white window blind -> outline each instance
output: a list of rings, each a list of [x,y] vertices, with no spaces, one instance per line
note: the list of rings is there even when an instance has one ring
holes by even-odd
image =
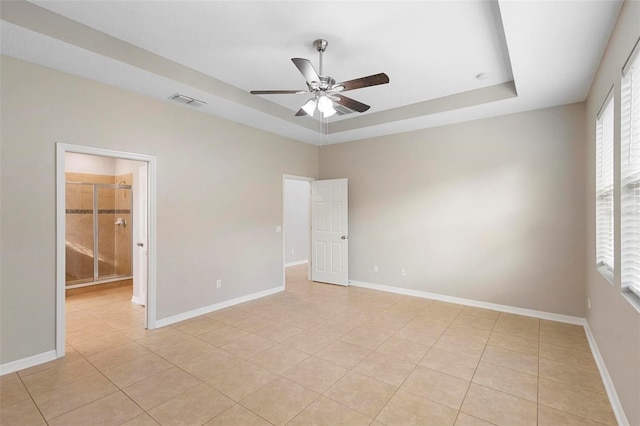
[[[612,278],[614,253],[613,210],[613,194],[614,190],[613,167],[613,154],[614,106],[613,97],[609,96],[598,115],[596,122],[596,257],[597,267]]]
[[[622,217],[621,226],[621,240],[622,286],[630,289],[640,297],[640,55],[636,49],[635,56],[632,56],[623,71],[621,102],[621,173],[622,177],[621,206]]]

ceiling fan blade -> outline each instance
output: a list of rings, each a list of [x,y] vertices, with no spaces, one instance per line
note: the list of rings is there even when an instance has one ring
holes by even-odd
[[[341,95],[337,97],[340,99],[333,101],[337,103],[353,110],[361,113],[367,111],[370,107],[370,106],[345,96]]]
[[[303,110],[305,109],[300,108],[296,114],[294,115],[297,116],[303,116],[308,114]]]
[[[377,74],[352,80],[347,81],[335,84],[333,87],[337,87],[342,86],[343,88],[341,92],[372,86],[378,85],[385,84],[389,83],[389,77],[384,73]]]
[[[308,93],[307,91],[303,90],[262,90],[264,91],[257,90],[253,90],[255,91],[250,91],[251,94],[260,95],[281,94],[304,94]]]
[[[317,73],[310,61],[306,59],[302,58],[291,58],[292,61],[298,69],[302,74],[307,82],[307,83],[316,82],[320,82],[320,78]]]

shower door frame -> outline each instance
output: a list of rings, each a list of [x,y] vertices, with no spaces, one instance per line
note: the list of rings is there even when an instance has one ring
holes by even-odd
[[[93,241],[93,272],[91,281],[85,281],[77,284],[67,285],[65,276],[65,288],[70,289],[96,285],[105,284],[110,282],[124,280],[133,278],[133,265],[129,274],[114,274],[108,278],[100,278],[99,258],[100,254],[99,247],[100,235],[98,223],[99,217],[98,195],[97,190],[101,188],[126,189],[132,190],[132,185],[91,183],[89,182],[66,182],[66,185],[89,185],[93,186],[92,215]],[[130,197],[129,202],[129,211],[133,213],[133,201]],[[131,244],[133,240],[133,233],[130,229],[131,235],[130,240]],[[130,227],[134,222],[131,221]]]
[[[65,356],[65,334],[66,256],[65,250],[66,238],[66,226],[65,195],[66,191],[65,156],[67,152],[116,158],[143,162],[147,164],[147,248],[148,252],[147,279],[147,298],[145,306],[145,329],[156,329],[156,319],[157,243],[157,196],[156,192],[157,176],[157,160],[155,156],[106,149],[86,146],[66,144],[58,142],[56,146],[56,327],[56,358]]]

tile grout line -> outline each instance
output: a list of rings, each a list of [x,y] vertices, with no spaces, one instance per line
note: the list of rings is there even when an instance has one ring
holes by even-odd
[[[88,360],[90,359],[85,358],[87,362],[88,362],[97,370],[111,383],[123,394],[137,406],[146,414],[150,417],[155,420],[149,413],[134,400],[129,395],[129,394],[124,391],[124,389],[119,386],[105,375],[102,370],[101,370]],[[162,371],[150,376],[151,377],[152,377],[158,374],[162,373]],[[130,384],[133,385],[140,382],[141,381]],[[146,380],[146,377],[145,379],[142,380]],[[138,416],[133,417],[134,418]]]
[[[420,361],[415,364],[412,370],[397,388],[382,408],[378,412],[374,418],[374,422],[380,414],[388,405],[402,387],[407,380],[416,370],[419,366]],[[440,335],[424,356],[423,355],[422,360],[434,346],[440,338],[453,323],[460,314],[463,311],[461,310],[454,319]],[[418,397],[426,399],[431,402],[441,405],[447,408],[452,408],[445,405],[427,398],[417,395]],[[456,421],[460,411],[458,408],[456,415]],[[420,314],[416,314],[411,318],[414,319]],[[390,336],[385,342],[389,340],[392,337]],[[409,320],[405,325],[409,323],[412,320]],[[426,307],[431,306],[433,302]],[[414,392],[406,391],[412,394]],[[396,335],[394,333],[392,336]],[[378,346],[379,348],[382,344]]]
[[[469,381],[469,385],[467,387],[465,394],[462,399],[455,421],[457,421],[459,415],[462,411],[462,407],[467,397],[470,388],[480,363],[488,345],[488,342],[501,314],[499,313],[491,328],[489,335],[483,349],[482,353],[479,358],[473,373]],[[468,413],[464,413],[468,415]],[[474,417],[476,416],[471,416]],[[485,419],[480,419],[483,420]]]
[[[199,381],[200,383],[205,385],[211,388],[215,391],[218,392],[226,397],[235,403],[230,407],[219,413],[205,422],[209,422],[214,419],[223,414],[235,406],[239,405],[246,409],[255,415],[272,424],[271,422],[263,418],[260,414],[256,413],[250,409],[223,392],[215,388],[205,381],[204,381],[199,378],[194,376],[180,366],[170,361],[165,358],[164,359],[172,364],[176,368]],[[216,350],[219,350],[232,356],[240,358],[248,362],[252,362],[225,350],[222,347],[212,344]],[[178,394],[173,396],[170,399],[174,398],[181,395],[194,388],[194,387],[187,389],[182,392]],[[230,367],[221,371],[216,375],[212,379],[216,377],[217,375],[222,374],[228,370],[232,369],[234,367]],[[163,401],[163,402],[151,408],[152,409],[165,403],[167,401]],[[149,411],[145,411],[149,416],[155,420],[148,412]],[[193,336],[197,339],[204,342],[197,336]],[[264,386],[274,380],[272,380],[263,385]],[[252,334],[251,332],[246,334]],[[180,345],[180,342],[176,343]],[[195,358],[201,355],[197,355]],[[258,390],[262,388],[261,386]],[[249,396],[248,394],[245,398]]]
[[[120,392],[124,395],[143,411],[145,413],[151,417],[143,407],[142,407],[134,400],[119,386],[108,377],[104,374],[105,373],[89,360],[87,356],[78,351],[71,343],[65,342],[73,347],[76,352],[88,363],[94,368],[110,383],[118,390],[109,394],[76,408],[65,413],[61,414],[61,416],[81,408],[85,406],[117,392]],[[99,352],[93,355],[99,354]],[[130,418],[126,421],[131,420]],[[131,340],[135,342],[132,338]],[[138,416],[132,417],[134,418]],[[106,351],[101,352],[107,352]]]
[[[29,396],[29,398],[38,411],[42,419],[44,420],[45,424],[48,424],[48,422],[40,408],[33,397],[33,396],[20,375],[16,371],[16,375],[20,381],[20,382]],[[23,401],[20,401],[15,403],[17,404],[18,403]]]
[[[310,354],[303,351],[299,351],[307,355],[307,358],[292,366],[282,373],[277,373],[273,371],[269,370],[262,366],[257,364],[250,359],[247,359],[226,351],[219,346],[213,345],[217,347],[216,348],[257,366],[266,370],[273,374],[279,378],[286,380],[291,381],[291,380],[285,377],[284,378],[284,374],[296,367],[314,355]],[[319,393],[305,386],[292,381],[291,382],[295,384],[311,391],[319,395],[307,404],[307,405],[294,415],[295,416],[288,421],[287,420],[287,424],[294,420],[301,413],[323,395],[322,393]],[[239,405],[246,409],[257,416],[272,424],[272,423],[263,417],[259,414],[244,405],[240,402],[221,392],[223,394],[229,398],[236,403],[233,405]],[[272,324],[266,326],[252,332],[247,332],[247,335],[252,335],[257,337],[264,338],[265,337],[260,336],[254,333],[271,325],[280,324],[285,324],[286,319],[284,320],[278,320]],[[243,397],[243,400],[249,397],[259,391],[270,383],[276,378],[274,378],[249,394]],[[279,342],[266,338],[265,339],[274,342],[276,346],[280,345],[288,348],[287,346],[283,345]],[[270,350],[270,348],[255,355],[257,356],[261,354]],[[259,314],[251,314],[255,315],[260,316],[264,318],[272,319]],[[211,419],[209,421],[223,414],[224,412],[215,416]],[[227,369],[218,374],[223,374]],[[252,312],[242,311],[250,314]],[[216,391],[218,390],[214,388]],[[231,409],[232,407],[228,408]]]
[[[123,388],[119,386],[108,377],[104,373],[103,371],[90,361],[88,356],[86,356],[75,348],[72,343],[66,342],[64,343],[68,344],[75,349],[76,353],[94,368],[101,375],[114,386],[117,390],[109,394],[87,403],[61,414],[58,417],[79,409],[85,406],[118,392],[120,392],[124,395],[130,400],[146,414],[150,417],[153,418],[150,414],[126,393]],[[96,317],[89,312],[87,313],[102,322],[106,324],[106,323],[103,319]],[[96,307],[91,307],[84,310],[80,310],[76,312],[88,311],[93,309]],[[131,339],[132,342],[136,343],[142,347],[145,347],[139,344],[135,339]],[[97,355],[110,349],[107,349],[92,355]],[[112,305],[120,302],[115,302],[113,303],[109,303],[109,305]],[[120,329],[115,331],[120,332]],[[154,354],[156,352],[150,351]],[[160,374],[161,372],[155,373]],[[132,417],[134,418],[138,416]]]
[[[375,421],[380,414],[387,406],[395,396],[402,386],[415,370],[419,364],[416,364],[411,371],[403,381],[397,388],[386,402],[373,418],[371,424]],[[390,336],[383,342],[376,347],[372,352],[375,352],[377,348],[378,348],[388,341],[391,337],[395,335],[402,327],[399,329],[394,331],[394,333]],[[350,371],[354,371],[354,368],[367,358],[366,357],[356,364]],[[417,314],[412,317],[412,319],[406,322],[403,327],[416,317],[420,314]],[[403,296],[399,301],[392,305],[393,307],[401,301],[405,299]]]
[[[374,302],[373,305],[374,309],[366,310],[357,314],[366,316],[370,313],[374,312],[372,316],[358,323],[355,327],[351,327],[346,333],[336,338],[329,336],[333,342],[328,344],[324,347],[328,346],[334,342],[339,342],[348,343],[341,340],[345,335],[362,326],[368,322],[376,319],[384,312],[388,312],[396,306],[407,300],[411,300],[412,298],[408,296],[404,296],[391,304],[386,306],[375,303],[376,299],[375,297],[366,297],[369,293],[365,293],[365,306],[369,302]],[[413,314],[410,319],[403,322],[401,327],[397,328],[393,327],[393,333],[388,336],[380,343],[376,347],[372,349],[368,347],[364,348],[370,352],[366,357],[359,361],[353,366],[347,369],[345,375],[351,372],[357,373],[355,370],[365,359],[373,353],[380,353],[382,352],[377,352],[379,348],[395,336],[397,332],[419,316],[423,312],[428,308],[426,308],[419,311],[420,313]],[[538,344],[537,351],[537,365],[538,369],[537,374],[537,389],[536,394],[537,398],[536,403],[536,423],[539,423],[539,408],[544,405],[540,403],[540,367],[542,360],[541,354],[542,334],[542,324],[541,319],[537,321],[538,326],[537,329],[538,333],[537,344]],[[515,334],[501,333],[495,330],[500,318],[501,313],[494,322],[490,330],[489,337],[485,343],[481,354],[476,364],[475,368],[464,396],[462,399],[463,403],[468,394],[472,382],[473,384],[473,378],[477,372],[480,362],[483,362],[482,358],[486,352],[487,346],[495,346],[493,345],[489,345],[489,338],[495,333],[513,337],[519,337]],[[428,349],[421,359],[424,359],[446,332],[456,326],[455,321],[462,315],[464,315],[464,310],[462,308],[448,324],[446,328],[439,335],[433,344],[428,347]],[[372,422],[376,421],[375,418],[387,407],[389,403],[395,396],[400,388],[405,384],[407,380],[420,366],[420,361],[418,361],[413,367],[410,372],[395,390],[389,399],[377,413]],[[281,373],[276,373],[275,375],[285,380],[289,380],[284,375],[304,362],[312,357],[315,357],[315,354],[310,354],[304,351],[299,351],[307,355],[307,357]],[[104,377],[120,391],[122,391],[130,399],[129,395],[121,388],[109,379],[104,373],[87,359],[89,358],[76,350],[82,359],[88,362],[93,367]],[[203,340],[199,337],[202,333],[195,335],[178,330],[185,334],[202,342],[209,344],[217,350],[219,350],[237,357],[235,354],[228,352],[221,347]],[[291,419],[288,422],[292,421],[300,415],[305,410],[322,396],[324,396],[325,391],[317,396],[303,408]],[[147,349],[151,352],[167,362],[172,366],[191,376],[191,374],[184,370],[179,366],[168,360],[168,359],[145,347]],[[296,293],[295,292],[295,297],[299,298],[302,302],[307,301],[311,293],[301,291]],[[231,398],[230,399],[235,402],[233,406],[216,415],[212,419],[217,417],[230,409],[237,404],[240,405],[262,419],[263,417],[237,402]],[[263,315],[261,315],[270,310],[269,308],[265,311],[261,311],[260,313],[255,313],[248,311],[241,311],[247,314],[262,317],[270,320],[274,319]],[[31,394],[24,384],[23,378],[18,374],[20,381],[27,391],[32,401],[42,416],[42,413],[37,405]],[[272,309],[289,309],[283,304],[276,301],[271,304]],[[495,364],[491,362],[486,363],[510,370],[515,372],[524,373],[524,372],[509,367],[505,367],[499,364]],[[331,315],[337,315],[333,311],[332,313],[319,315],[322,320],[325,321],[331,318]],[[267,338],[267,340],[274,342],[274,345],[278,346],[278,345],[292,349],[298,350],[297,349],[288,347],[280,342]],[[276,319],[273,325],[283,324],[290,325],[285,322],[287,319]],[[545,343],[545,345],[558,346],[556,347],[562,348],[575,349],[570,346],[561,346]],[[152,377],[154,377],[167,370],[163,370],[141,380],[142,381]],[[338,312],[343,313],[348,313],[350,308],[345,307]],[[254,330],[256,331],[246,333],[248,334],[263,338],[265,338],[254,333],[260,330]],[[196,377],[199,382],[215,389],[214,387]],[[458,410],[457,409],[456,420],[457,420],[461,411],[462,404]],[[330,303],[329,301],[317,306],[327,307]],[[511,394],[511,393],[494,389],[499,392],[503,393],[507,395],[516,396]],[[92,401],[88,403],[67,412],[76,410],[95,401]],[[315,294],[324,296],[328,292],[316,292]],[[433,370],[445,375],[458,378],[458,377],[435,370]],[[350,409],[351,408],[338,401],[334,401],[340,405]],[[555,361],[561,364],[571,365],[571,363],[560,361]],[[136,405],[142,409],[142,411],[148,415],[148,412],[133,401]],[[248,362],[264,368],[251,360],[247,360]],[[527,352],[522,352],[517,350],[507,349],[522,354]],[[403,359],[390,355],[384,354],[385,356],[389,356],[396,359]],[[446,406],[435,401],[425,398],[426,399],[440,405]],[[302,314],[302,311],[292,310],[292,312]],[[310,389],[303,385],[299,385],[314,392],[317,392],[312,389]],[[112,392],[110,394],[97,399],[96,401],[113,394]],[[571,415],[577,415],[575,414],[569,413],[563,410],[558,410]],[[227,326],[233,327],[233,324],[223,323]],[[551,330],[557,333],[566,334],[568,333]],[[138,339],[131,338],[132,341],[137,343]],[[571,385],[570,383],[559,381],[561,383]],[[96,317],[97,319],[106,324],[102,319]],[[353,346],[364,347],[357,344]],[[336,382],[342,379],[344,375],[336,381]],[[252,394],[260,390],[262,387],[252,393]],[[77,312],[83,312],[86,310],[80,310]],[[267,370],[274,374],[274,372],[268,369]],[[92,308],[87,308],[86,311],[90,310]],[[380,380],[374,377],[373,380]],[[321,311],[326,312],[326,308]],[[360,412],[359,411],[351,409],[356,412]],[[121,330],[117,330],[115,331],[121,332]],[[180,342],[175,345],[180,345]],[[433,304],[433,300],[432,302],[429,306]],[[74,345],[68,344],[72,347]],[[413,342],[410,339],[409,342]],[[588,351],[582,351],[588,353]],[[50,368],[56,368],[54,366]],[[428,368],[427,366],[422,368]],[[224,370],[225,372],[228,368]],[[187,391],[186,389],[183,393]],[[578,416],[584,418],[586,417]],[[223,372],[218,373],[222,374]],[[49,369],[45,369],[44,371]],[[141,382],[139,381],[135,383]],[[488,387],[492,389],[494,388]],[[66,414],[64,413],[60,415]]]
[[[349,369],[346,369],[349,371],[343,375],[332,385],[322,393],[319,393],[319,395],[313,402],[309,404],[306,408],[321,397],[324,397],[329,399],[341,405],[346,408],[365,416],[365,417],[369,418],[368,416],[352,408],[345,405],[339,401],[337,401],[327,396],[325,396],[325,393],[330,390],[330,389],[350,372],[355,372],[354,369],[372,353],[376,351],[377,347],[378,348],[390,339],[395,333],[394,331],[394,333],[377,346],[376,349],[370,350],[370,354],[369,354],[355,365]],[[394,393],[385,404],[376,414],[371,420],[370,424],[377,420],[375,419],[393,397],[399,388],[399,386]],[[304,409],[303,409],[292,419],[288,422],[286,423],[288,423],[294,420]],[[361,325],[368,320],[366,320],[360,324],[352,329],[351,331],[356,328],[357,328]],[[341,337],[344,337],[344,335],[340,337],[339,337],[333,341],[340,341]],[[401,298],[397,303],[390,305],[393,306],[405,298]],[[295,366],[290,368],[287,372],[292,369],[296,367]],[[362,346],[357,345],[353,345],[356,346],[360,347]],[[363,348],[368,350],[370,349],[368,348]],[[363,375],[367,378],[369,376]],[[415,316],[411,318],[413,318],[418,315],[413,315]],[[350,343],[348,342],[342,342],[345,343]],[[325,361],[330,362],[332,361],[329,361],[325,360]],[[374,378],[373,378],[371,379],[378,380]],[[345,335],[349,333],[348,331]],[[333,363],[335,365],[339,365],[334,363]],[[300,385],[303,386],[304,388],[304,385]],[[312,356],[311,354],[310,357]],[[322,358],[317,358],[320,359]],[[385,383],[387,382],[382,382]]]

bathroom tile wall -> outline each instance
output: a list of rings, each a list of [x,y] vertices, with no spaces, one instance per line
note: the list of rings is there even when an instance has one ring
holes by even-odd
[[[132,227],[132,190],[119,189],[115,191],[115,210],[120,211],[116,214],[116,218],[123,218],[126,222],[126,227],[116,227],[115,238],[115,273],[119,275],[132,275]],[[114,178],[116,183],[121,183],[125,185],[133,185],[133,176],[130,172],[129,174],[118,175]]]
[[[93,275],[93,219],[91,214],[82,212],[91,212],[93,208],[93,185],[66,184],[66,280],[68,285],[92,279]],[[66,182],[70,182],[68,175]]]

